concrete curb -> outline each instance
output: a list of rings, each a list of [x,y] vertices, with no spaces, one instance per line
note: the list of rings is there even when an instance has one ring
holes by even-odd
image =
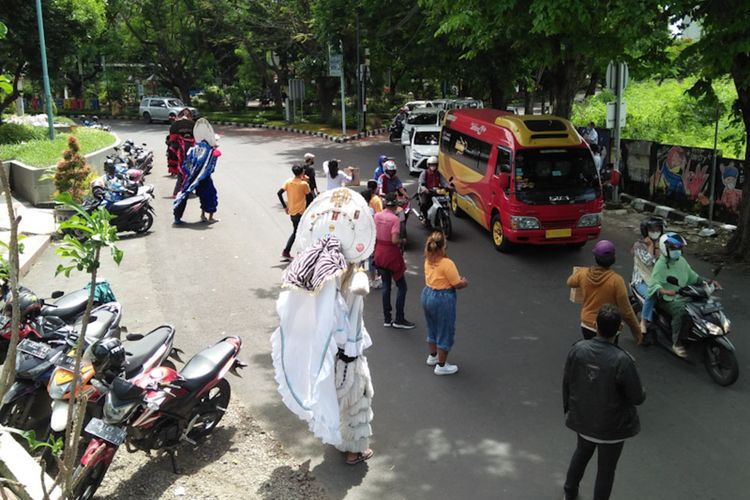
[[[212,123],[216,125],[240,127],[245,128],[256,128],[283,131],[306,135],[316,136],[337,143],[344,143],[387,133],[388,128],[380,128],[349,135],[336,136],[320,132],[298,129],[286,126],[269,125],[257,123],[242,122],[244,123],[221,121],[213,121]],[[141,117],[102,115],[97,115],[102,119],[140,121]]]
[[[651,201],[629,195],[623,192],[620,196],[622,202],[629,203],[631,207],[640,212],[649,212],[662,217],[667,220],[683,223],[690,226],[699,227],[712,227],[727,232],[732,232],[736,230],[736,226],[719,222],[711,222],[705,218],[689,214],[664,205],[659,205]]]

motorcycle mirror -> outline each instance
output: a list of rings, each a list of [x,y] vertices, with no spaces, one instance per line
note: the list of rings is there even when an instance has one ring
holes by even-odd
[[[679,286],[679,282],[676,277],[672,276],[668,276],[666,281],[670,284],[674,285],[675,286]]]
[[[52,292],[51,297],[53,299],[57,299],[63,296],[65,292],[57,290],[59,291],[56,291]]]

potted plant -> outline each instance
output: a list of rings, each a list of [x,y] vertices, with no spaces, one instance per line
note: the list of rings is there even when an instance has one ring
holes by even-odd
[[[74,202],[80,204],[90,192],[90,178],[92,171],[84,156],[80,154],[80,145],[75,135],[70,135],[68,139],[68,147],[63,154],[63,159],[59,161],[54,169],[53,179],[56,190],[54,197],[67,193]],[[69,206],[57,203],[55,207],[55,217],[58,222],[66,220],[75,213]]]

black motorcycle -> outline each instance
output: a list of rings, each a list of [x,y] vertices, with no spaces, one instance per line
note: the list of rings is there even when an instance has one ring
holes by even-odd
[[[390,125],[388,130],[389,132],[389,142],[400,142],[404,126],[403,119],[394,118]]]
[[[687,314],[683,326],[682,342],[690,355],[702,355],[705,367],[712,379],[721,386],[728,386],[737,381],[739,374],[739,368],[734,346],[727,337],[730,330],[731,322],[726,316],[719,300],[713,295],[716,289],[712,283],[703,282],[699,284],[680,288],[678,294],[691,300],[685,304]],[[652,340],[671,351],[672,341],[671,317],[656,309],[647,334],[647,340]],[[645,300],[631,287],[633,291],[633,303],[636,308],[640,308]],[[670,276],[667,281],[676,285],[676,279]]]
[[[147,232],[153,224],[155,211],[151,205],[152,198],[151,194],[139,194],[114,202],[107,202],[97,197],[91,198],[84,203],[84,208],[88,213],[92,213],[102,205],[114,216],[109,223],[116,227],[118,232],[132,231],[139,234]]]

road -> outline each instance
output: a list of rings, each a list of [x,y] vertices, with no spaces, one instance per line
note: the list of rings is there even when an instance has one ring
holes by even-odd
[[[123,303],[125,323],[131,331],[142,331],[167,321],[177,326],[177,343],[190,354],[228,334],[240,334],[244,340],[243,357],[250,364],[242,380],[231,379],[235,395],[245,401],[266,428],[300,461],[310,460],[313,473],[326,486],[332,498],[406,498],[559,499],[567,464],[575,444],[575,435],[564,426],[561,399],[561,372],[569,346],[579,338],[578,306],[569,303],[565,280],[573,266],[591,263],[590,245],[580,251],[557,247],[524,249],[509,255],[496,253],[485,230],[466,220],[454,220],[455,237],[448,251],[471,286],[459,292],[457,338],[450,360],[461,368],[457,376],[437,378],[425,363],[424,323],[418,297],[423,284],[421,248],[427,232],[411,220],[409,230],[407,317],[419,325],[414,331],[383,328],[379,293],[371,293],[366,302],[365,321],[375,344],[368,352],[375,390],[373,458],[363,466],[347,467],[335,449],[321,445],[282,404],[275,390],[268,338],[276,326],[275,304],[283,264],[278,257],[292,226],[276,200],[276,191],[290,175],[290,165],[306,152],[316,153],[318,170],[324,159],[336,157],[369,173],[380,153],[402,158],[400,147],[373,139],[350,144],[334,144],[317,138],[267,131],[223,128],[222,152],[214,178],[219,195],[219,224],[199,224],[198,200],[189,201],[184,227],[171,228],[171,179],[167,178],[162,150],[166,126],[119,122],[114,128],[120,136],[146,143],[157,150],[157,165],[149,180],[157,187],[157,219],[150,234],[120,241],[125,257],[119,268],[106,261],[101,268]],[[722,277],[726,309],[732,320],[741,376],[734,386],[724,389],[711,382],[702,366],[691,366],[659,348],[637,348],[628,334],[620,344],[635,355],[648,395],[640,411],[643,432],[627,442],[618,470],[612,499],[735,499],[748,497],[747,452],[750,447],[750,344],[750,318],[741,296],[748,291],[748,276],[726,271]],[[83,285],[84,276],[51,279],[59,259],[50,248],[27,276],[25,283],[41,293]],[[633,262],[629,251],[636,234],[605,225],[603,236],[613,240],[619,249],[618,272],[629,278]],[[591,498],[594,468],[592,463],[581,487],[583,499]],[[698,272],[709,274],[706,264],[695,263]]]

